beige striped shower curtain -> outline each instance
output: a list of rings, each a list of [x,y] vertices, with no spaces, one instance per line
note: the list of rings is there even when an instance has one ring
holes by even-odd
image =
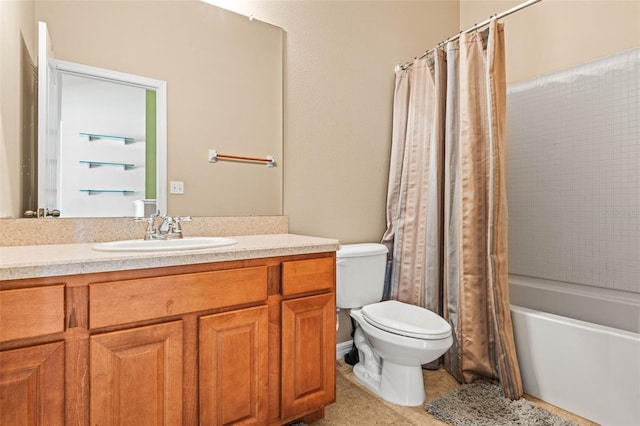
[[[487,31],[461,34],[458,40],[447,43],[446,49],[436,48],[407,68],[396,72],[391,161],[387,202],[387,229],[382,240],[390,250],[385,297],[425,307],[440,314],[453,326],[454,344],[444,357],[445,368],[461,382],[468,383],[480,378],[500,382],[507,398],[518,399],[523,393],[516,353],[509,307],[507,247],[507,219],[504,174],[504,130],[506,102],[505,60],[503,26],[493,19]]]

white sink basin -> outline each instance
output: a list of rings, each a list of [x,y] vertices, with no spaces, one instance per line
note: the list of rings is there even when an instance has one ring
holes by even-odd
[[[161,251],[184,250],[192,250],[227,246],[236,244],[238,242],[232,238],[216,237],[186,237],[181,239],[153,240],[129,240],[100,243],[93,246],[93,249],[99,251]]]

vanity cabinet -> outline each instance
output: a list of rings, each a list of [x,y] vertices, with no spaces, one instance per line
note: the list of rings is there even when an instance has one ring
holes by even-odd
[[[65,378],[64,374],[65,346],[59,334],[64,330],[64,286],[59,284],[50,286],[37,285],[30,288],[0,289],[0,347],[12,341],[35,341],[31,345],[0,351],[0,425],[33,425],[37,424],[64,425],[64,394]],[[43,336],[49,336],[49,343],[42,343]]]
[[[336,324],[335,293],[333,293],[335,272],[335,260],[330,258],[283,262],[282,294],[287,299],[282,302],[282,369],[281,412],[284,419],[320,406],[325,406],[335,400],[335,370]],[[304,294],[323,292],[309,297]]]
[[[301,419],[308,421],[322,417],[324,407],[335,400],[335,252],[321,253],[121,271],[0,282],[0,320],[0,424],[42,424],[36,419],[47,419],[48,424],[73,425],[220,425],[235,424],[282,425]],[[13,319],[5,313],[5,308],[17,315]],[[8,328],[7,324],[18,327],[22,334]]]

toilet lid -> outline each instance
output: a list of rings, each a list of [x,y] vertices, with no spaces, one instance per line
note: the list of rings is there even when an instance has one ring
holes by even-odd
[[[371,304],[362,308],[361,312],[366,321],[376,327],[396,334],[423,339],[442,339],[448,337],[451,333],[451,327],[444,319],[433,312],[418,306],[408,304],[396,301],[385,301],[378,303]]]

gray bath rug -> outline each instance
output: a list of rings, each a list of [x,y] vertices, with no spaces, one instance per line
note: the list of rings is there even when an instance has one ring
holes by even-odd
[[[457,426],[494,426],[498,425],[511,426],[533,425],[540,426],[578,426],[572,422],[533,404],[522,398],[515,401],[505,398],[501,387],[482,381],[471,384],[466,384],[427,403],[425,409],[439,420]]]

